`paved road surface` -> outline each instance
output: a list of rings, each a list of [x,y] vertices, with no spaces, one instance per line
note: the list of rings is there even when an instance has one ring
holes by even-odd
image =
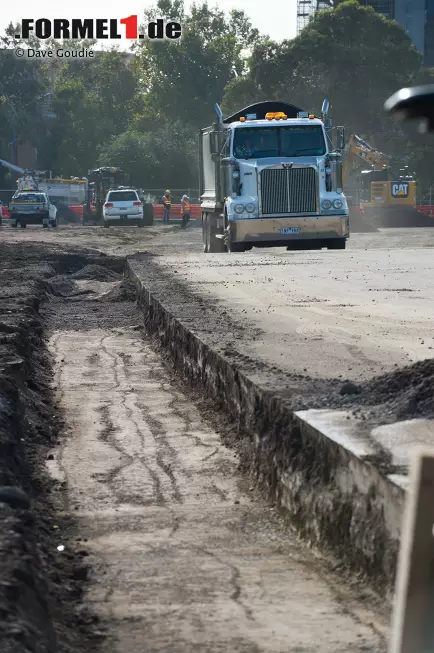
[[[200,234],[196,230],[186,234],[171,233],[156,250],[165,256],[155,259],[162,268],[176,274],[177,280],[184,280],[195,294],[218,300],[221,311],[225,310],[236,319],[248,322],[263,331],[252,343],[245,339],[236,345],[247,355],[295,373],[308,372],[311,376],[320,378],[341,377],[353,380],[361,380],[415,361],[434,357],[434,230],[422,230],[390,230],[370,235],[356,234],[351,238],[351,245],[347,251],[289,252],[283,249],[254,250],[243,254],[221,254],[205,255],[200,252]]]

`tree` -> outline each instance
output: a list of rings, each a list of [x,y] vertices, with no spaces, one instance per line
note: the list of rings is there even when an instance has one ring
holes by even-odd
[[[420,68],[421,58],[404,29],[395,22],[387,20],[369,7],[362,6],[354,0],[340,3],[336,8],[317,13],[306,27],[295,39],[278,44],[269,41],[260,43],[255,49],[250,61],[250,77],[253,83],[265,95],[285,99],[308,110],[319,111],[324,97],[329,99],[335,123],[345,124],[349,132],[380,136],[387,118],[383,114],[383,102],[393,92],[410,81]]]
[[[126,131],[100,147],[99,164],[112,166],[114,162],[128,173],[132,182],[140,188],[160,188],[164,187],[183,188],[195,187],[197,183],[197,151],[195,135],[177,120],[170,125],[166,123],[156,124],[154,129],[145,133],[133,130]]]
[[[138,90],[138,84],[134,69],[126,55],[116,51],[96,52],[97,56],[87,61],[78,62],[72,59],[58,61],[54,58],[53,82],[54,96],[53,107],[56,117],[49,136],[40,147],[40,153],[47,167],[63,175],[84,175],[96,164],[98,147],[124,131],[130,124]]]
[[[265,96],[261,89],[258,87],[251,77],[246,75],[247,76],[238,77],[230,81],[224,92],[221,107],[224,115],[230,115],[238,110],[256,102],[268,99],[274,99]]]
[[[5,35],[0,40],[0,158],[10,159],[10,146],[15,132],[17,143],[27,140],[36,140],[43,127],[43,122],[38,99],[44,93],[45,87],[44,77],[39,66],[22,58],[15,57],[12,47],[13,42],[9,33],[17,29],[11,24],[6,31]]]
[[[184,29],[180,42],[160,43],[149,41],[142,42],[138,50],[140,59],[142,88],[146,91],[145,106],[150,115],[163,115],[171,119],[178,119],[197,129],[213,119],[213,103],[220,101],[224,90],[229,81],[246,70],[246,59],[245,52],[252,48],[260,36],[258,31],[252,28],[250,22],[243,12],[233,10],[228,18],[217,7],[212,9],[206,4],[192,6],[190,13],[186,13],[182,3],[168,0],[159,0],[156,7],[146,14],[146,19],[151,19],[158,15],[168,15],[180,21]]]

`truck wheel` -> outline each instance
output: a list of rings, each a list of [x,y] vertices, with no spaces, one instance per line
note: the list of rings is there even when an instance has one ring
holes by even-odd
[[[108,228],[109,226],[109,225],[108,221],[104,221],[103,226],[104,224],[104,228]]]
[[[52,222],[50,223],[52,228],[56,228],[57,226],[57,222],[55,219],[54,221],[50,221]]]
[[[207,232],[208,250],[209,253],[225,253],[226,249],[225,243],[223,238],[217,238],[218,233],[217,228],[214,221],[208,215],[208,228]]]
[[[346,239],[342,238],[335,238],[337,239],[332,239],[327,245],[328,250],[329,249],[345,249],[346,247]]]
[[[226,249],[223,239],[220,239],[216,238],[215,233],[211,238],[209,245],[209,252],[212,253],[223,253],[227,250]]]
[[[26,228],[27,226],[28,225],[24,222],[20,222],[20,227],[22,228]]]
[[[208,253],[208,217],[205,213],[202,217],[202,231],[203,249],[204,253]]]
[[[244,243],[231,243],[228,247],[228,251],[235,253],[245,252],[245,247]]]
[[[244,243],[235,243],[231,241],[231,238],[229,229],[228,228],[225,232],[225,243],[226,251],[233,253],[245,252],[246,247]]]

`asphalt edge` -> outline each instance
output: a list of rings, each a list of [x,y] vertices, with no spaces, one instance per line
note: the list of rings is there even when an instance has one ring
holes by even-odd
[[[311,424],[294,412],[284,400],[252,381],[242,370],[242,365],[229,360],[197,335],[174,314],[166,304],[159,287],[150,281],[148,286],[141,281],[127,257],[126,274],[136,285],[138,303],[143,313],[145,329],[170,356],[175,368],[194,386],[198,387],[213,400],[215,408],[223,411],[237,427],[242,465],[249,472],[263,492],[280,507],[302,537],[313,546],[331,551],[349,570],[365,577],[379,594],[388,599],[393,595],[400,536],[401,518],[404,507],[405,491],[401,484],[378,469],[374,463],[360,456]]]

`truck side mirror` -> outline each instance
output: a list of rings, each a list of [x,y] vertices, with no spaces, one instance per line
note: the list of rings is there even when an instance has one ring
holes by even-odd
[[[415,120],[419,122],[422,131],[434,131],[434,85],[428,85],[410,88],[404,88],[397,92],[388,99],[384,106],[385,111],[395,120],[399,122],[410,120]]]
[[[342,150],[344,149],[346,144],[345,137],[345,128],[343,127],[338,127],[337,130],[338,150]]]
[[[218,132],[214,131],[210,133],[210,154],[215,155],[219,154],[219,136]]]
[[[326,99],[324,99],[321,111],[322,116],[325,118],[327,118],[329,109],[329,101]]]

